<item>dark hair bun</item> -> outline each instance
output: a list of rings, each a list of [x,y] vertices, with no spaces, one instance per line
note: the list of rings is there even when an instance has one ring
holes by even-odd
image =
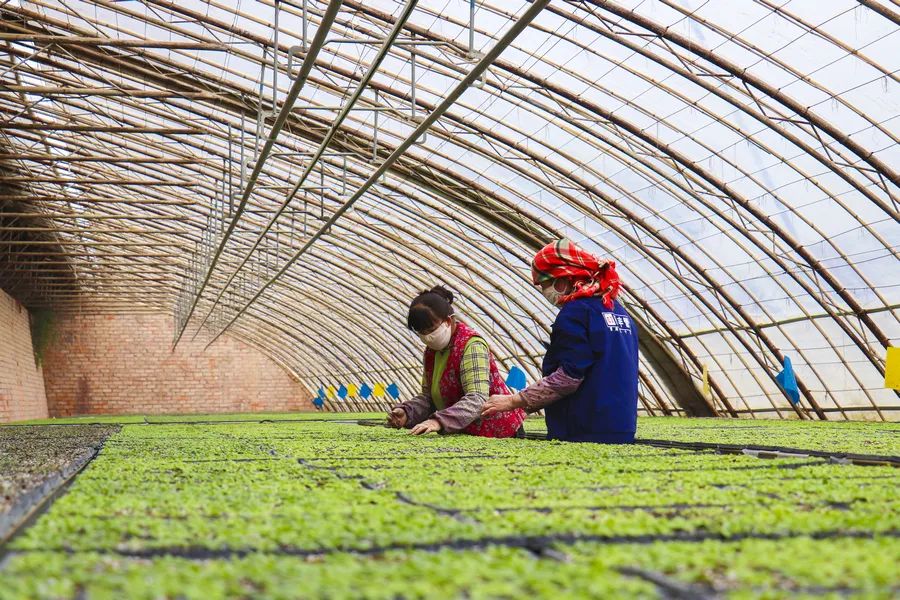
[[[446,300],[448,304],[452,304],[454,300],[454,296],[452,292],[444,287],[437,284],[428,292],[436,294],[440,296]]]
[[[438,285],[429,290],[423,291],[411,302],[407,320],[407,325],[409,329],[419,332],[425,331],[432,327],[436,322],[443,320],[454,314],[453,306],[454,294],[443,286]]]

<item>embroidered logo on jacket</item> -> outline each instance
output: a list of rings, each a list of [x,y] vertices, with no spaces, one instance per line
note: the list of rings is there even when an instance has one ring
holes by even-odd
[[[631,333],[631,323],[629,317],[608,312],[602,312],[603,316],[607,326],[612,331],[624,333]]]

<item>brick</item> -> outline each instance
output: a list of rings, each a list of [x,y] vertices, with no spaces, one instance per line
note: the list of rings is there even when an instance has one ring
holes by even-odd
[[[172,353],[173,325],[171,315],[157,314],[123,315],[95,315],[73,314],[58,317],[54,342],[44,358],[44,378],[48,411],[53,416],[69,416],[77,414],[140,413],[154,414],[204,412],[279,411],[313,410],[309,393],[282,368],[258,350],[226,335],[204,352],[205,341],[191,342],[187,334]]]
[[[42,369],[36,365],[33,349],[28,311],[10,296],[0,290],[0,422],[4,422],[47,417],[48,411]]]

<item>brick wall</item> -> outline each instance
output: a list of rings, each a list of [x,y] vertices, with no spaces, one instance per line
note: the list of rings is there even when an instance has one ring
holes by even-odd
[[[204,352],[205,341],[190,342],[190,334],[185,335],[175,352],[170,351],[174,326],[171,316],[160,314],[133,314],[73,315],[58,318],[54,341],[46,352],[44,367],[48,406],[51,416],[68,416],[86,414],[143,414],[313,410],[308,392],[285,371],[254,347],[226,335]]]
[[[0,422],[4,422],[48,417],[48,410],[41,368],[36,365],[33,351],[28,310],[0,289]]]

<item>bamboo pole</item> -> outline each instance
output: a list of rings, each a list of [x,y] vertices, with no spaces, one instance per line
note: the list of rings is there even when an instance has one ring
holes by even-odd
[[[110,246],[123,247],[182,247],[186,248],[187,246],[181,243],[151,242],[113,242],[105,241],[101,242],[60,240],[62,241],[48,240],[0,240],[0,245],[7,246],[22,246],[41,245],[64,246],[73,245],[77,246],[94,247]]]
[[[165,230],[133,228],[105,229],[96,229],[90,226],[79,228],[37,227],[17,226],[5,226],[0,223],[0,232],[7,232],[26,233],[33,232],[38,233],[43,232],[69,234],[81,234],[88,233],[92,235],[115,234],[149,234],[153,233],[163,235],[183,235],[184,232],[176,230]]]
[[[93,133],[142,134],[175,135],[195,135],[207,133],[203,130],[189,127],[151,127],[129,126],[109,126],[97,124],[85,125],[75,125],[60,123],[52,123],[37,122],[33,123],[7,123],[2,125],[2,129],[10,131],[27,131],[31,130],[44,131],[59,131]]]
[[[166,215],[148,215],[144,214],[138,215],[125,214],[71,213],[14,213],[0,212],[0,221],[5,218],[14,219],[25,218],[30,219],[67,220],[75,219],[96,220],[130,220],[141,221],[145,220],[160,221],[168,221],[189,222],[190,218],[186,216]]]
[[[16,160],[34,162],[72,163],[81,162],[98,162],[108,164],[161,164],[182,165],[208,163],[209,159],[199,158],[181,158],[176,156],[168,157],[126,156],[98,155],[100,154],[88,155],[37,154],[0,153],[0,160]]]
[[[149,186],[159,187],[160,186],[179,186],[188,187],[197,185],[199,183],[180,180],[146,179],[114,179],[92,178],[88,179],[53,177],[7,176],[0,176],[0,183],[12,184],[19,183],[41,183],[64,184],[93,185]],[[77,198],[63,198],[67,201],[77,201]]]
[[[0,85],[4,91],[15,93],[38,95],[49,97],[56,96],[79,95],[110,97],[120,96],[138,98],[174,99],[180,98],[189,99],[213,99],[219,96],[213,92],[182,92],[167,90],[154,90],[132,89],[76,87],[35,86],[14,85]]]
[[[105,46],[123,48],[144,48],[177,50],[227,50],[227,45],[214,42],[201,42],[173,41],[146,39],[123,39],[96,37],[56,35],[25,33],[16,33],[0,32],[0,41],[40,43],[63,45],[96,46]]]

